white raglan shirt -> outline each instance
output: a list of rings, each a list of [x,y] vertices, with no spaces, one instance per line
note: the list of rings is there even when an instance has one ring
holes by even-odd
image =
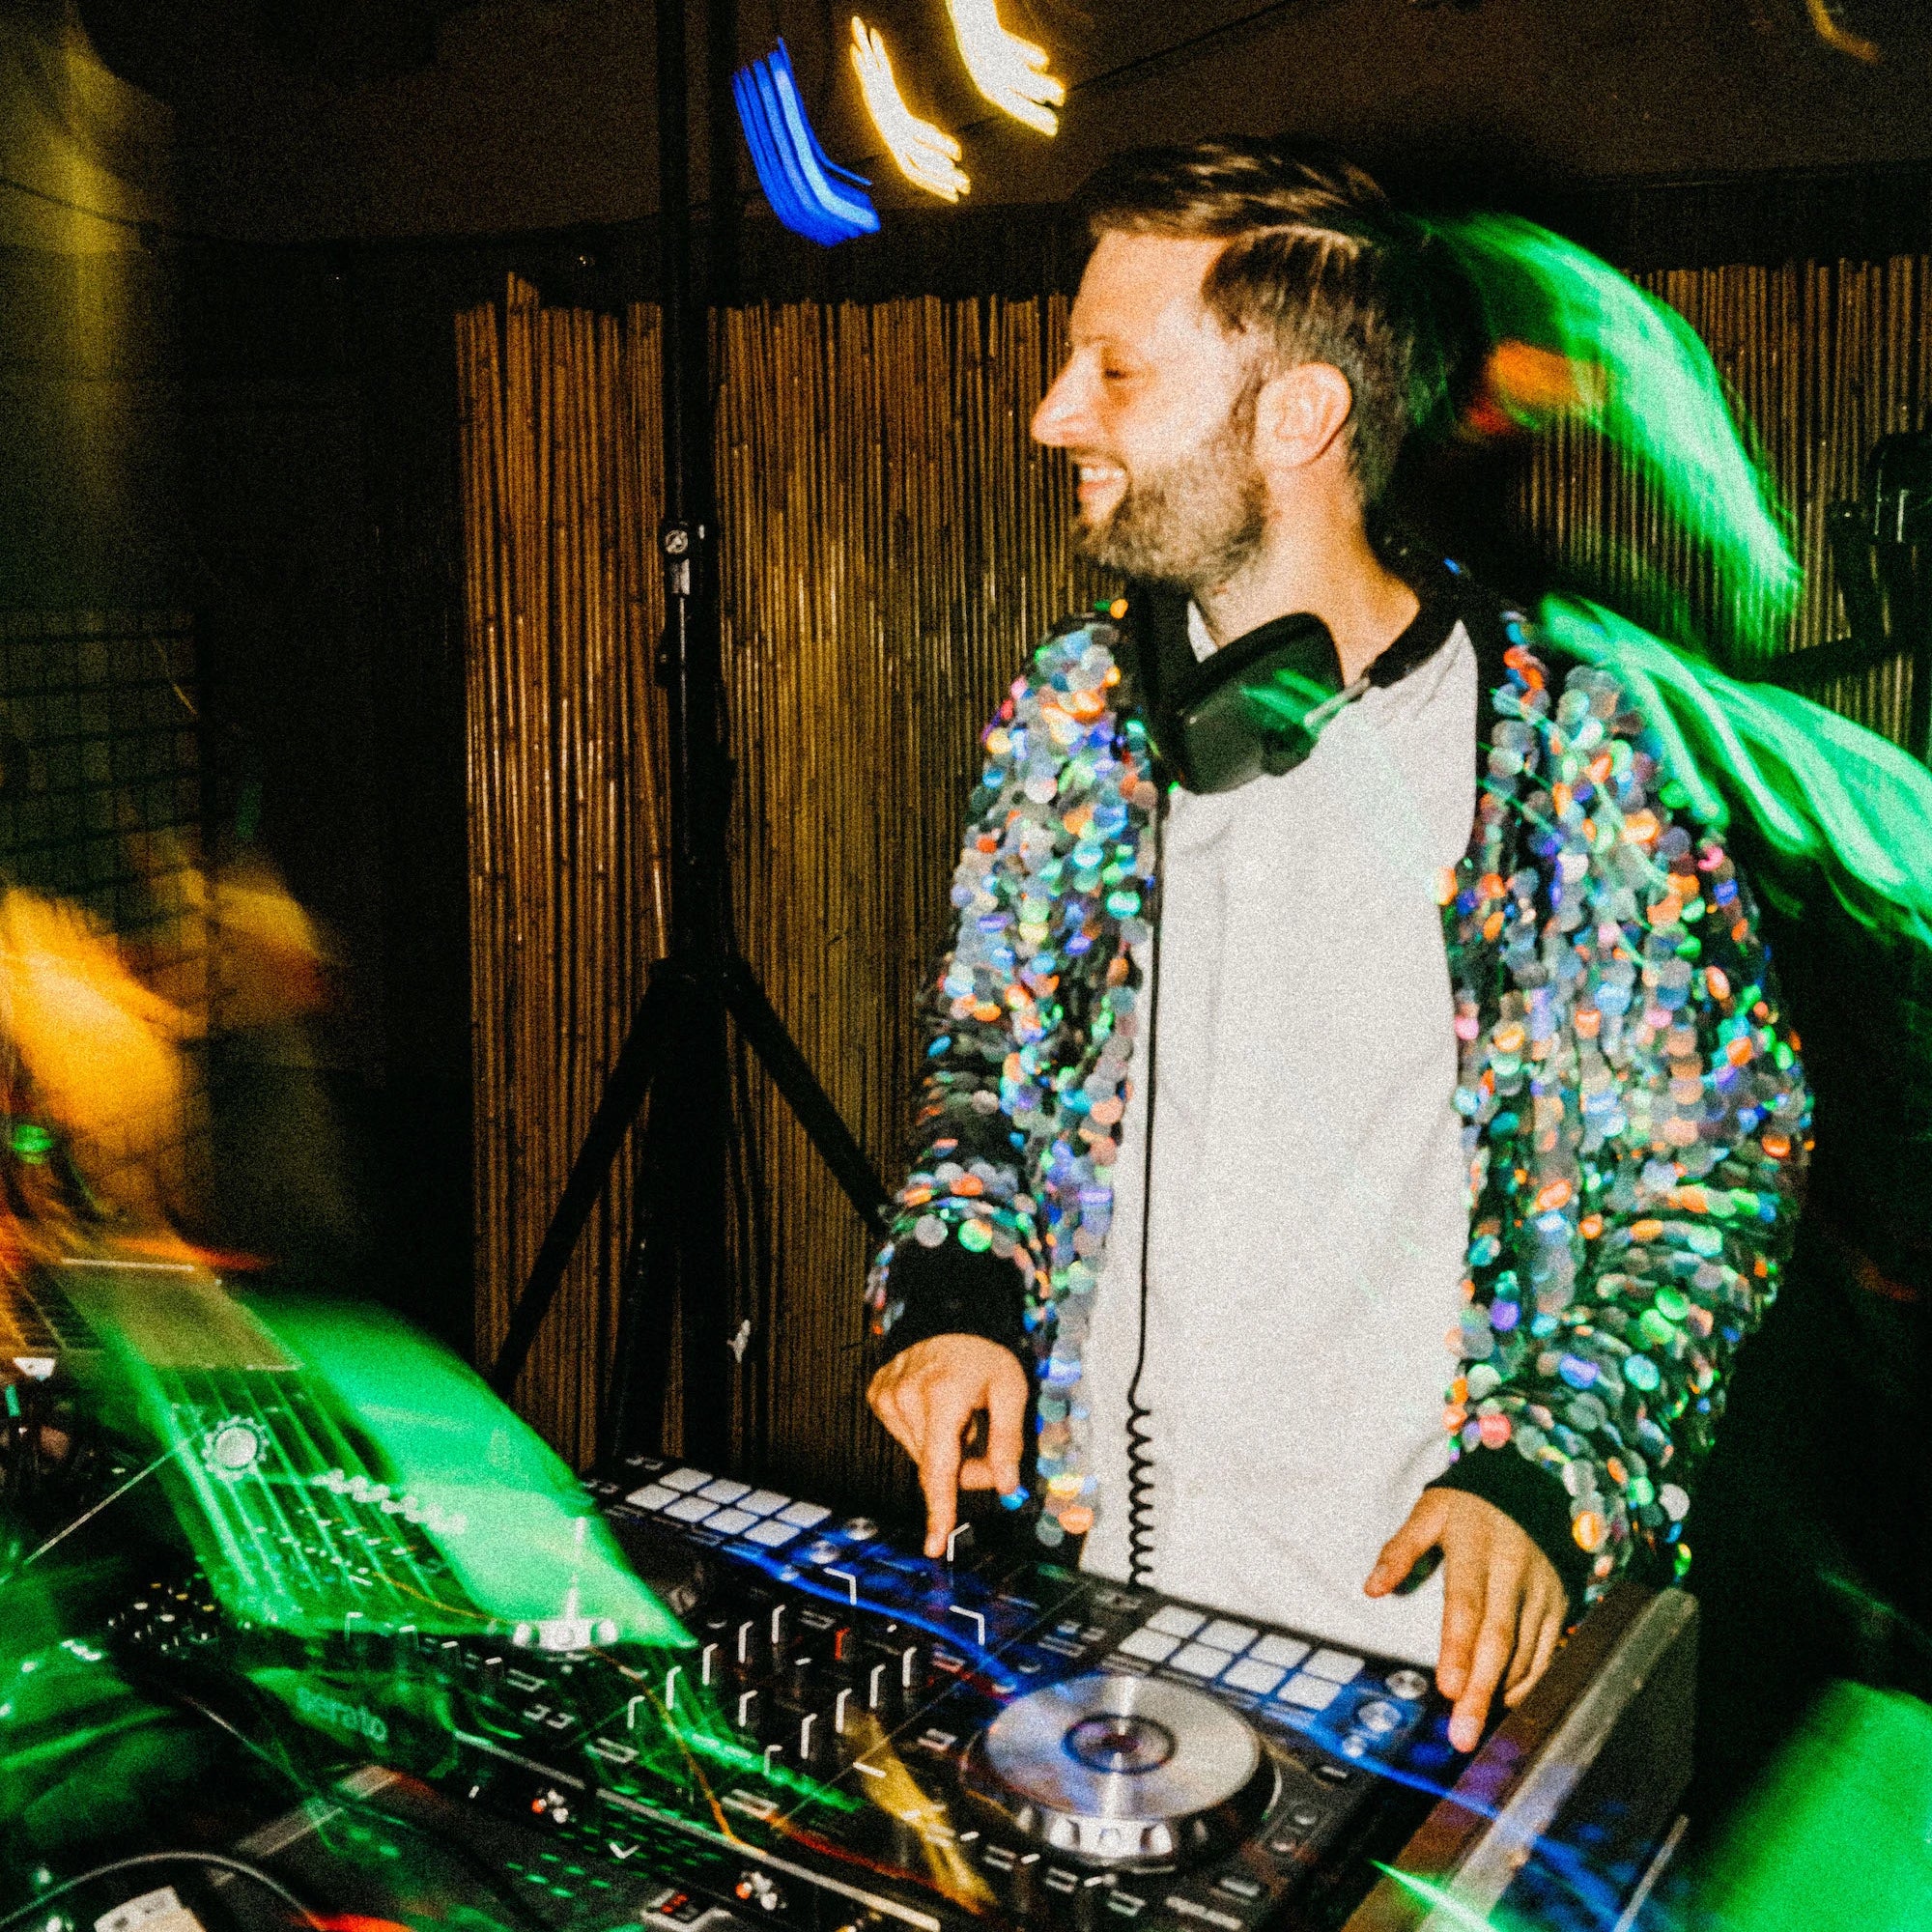
[[[1467,1240],[1467,1172],[1456,1112],[1457,1040],[1435,879],[1463,856],[1475,812],[1477,667],[1460,621],[1436,652],[1390,687],[1373,687],[1332,720],[1301,767],[1221,795],[1173,794],[1162,852],[1158,1067],[1143,1405],[1151,1411],[1154,1586],[1212,1606],[1431,1665],[1439,1651],[1440,1574],[1410,1596],[1369,1600],[1360,1588],[1378,1551],[1447,1462],[1442,1419]],[[1099,1504],[1083,1567],[1117,1579],[1128,1576],[1126,1404],[1139,1338],[1148,1034],[1144,994],[1115,1199],[1079,1399],[1089,1410]],[[1197,656],[1213,648],[1196,611],[1189,613]],[[1137,952],[1146,984],[1151,946]]]

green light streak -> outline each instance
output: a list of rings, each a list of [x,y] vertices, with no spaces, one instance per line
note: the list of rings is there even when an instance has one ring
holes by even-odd
[[[1715,1932],[1919,1932],[1932,1922],[1932,1709],[1906,1694],[1837,1683],[1825,1692],[1725,1833],[1698,1892],[1696,1923]]]
[[[761,1754],[739,1743],[736,1739],[680,1723],[672,1723],[671,1730],[694,1753],[732,1771],[757,1776],[762,1780],[796,1793],[810,1801],[850,1814],[866,1808],[849,1796],[814,1778],[775,1764],[768,1769]]]
[[[477,1605],[497,1620],[537,1622],[555,1617],[567,1597],[581,1617],[616,1623],[618,1640],[687,1649],[696,1641],[629,1570],[608,1527],[563,1462],[463,1363],[394,1318],[367,1308],[280,1303],[254,1311],[372,1439],[394,1473],[392,1488],[465,1524],[461,1532],[427,1530]]]
[[[1378,1861],[1371,1861],[1376,1868],[1437,1911],[1441,1912],[1465,1932],[1501,1932],[1490,1918],[1455,1898],[1439,1887]]]
[[[1858,922],[1876,933],[1932,944],[1932,774],[1889,741],[1811,701],[1774,687],[1740,682],[1678,652],[1612,611],[1580,600],[1551,598],[1540,609],[1539,626],[1563,650],[1614,675],[1661,739],[1670,776],[1685,787],[1692,814],[1720,833],[1741,810],[1764,843],[1753,876],[1784,904],[1803,905],[1811,880],[1823,879]]]
[[[1311,714],[1334,702],[1336,692],[1286,665],[1273,668],[1269,681],[1241,685],[1242,695],[1256,713],[1312,736],[1308,729]]]
[[[629,1642],[682,1648],[693,1640],[627,1567],[609,1529],[563,1463],[459,1360],[384,1312],[318,1303],[245,1304],[195,1270],[101,1267],[71,1268],[70,1290],[104,1346],[97,1391],[121,1424],[170,1454],[161,1472],[176,1517],[222,1608],[241,1622],[314,1638],[356,1629],[474,1634],[493,1625],[527,1628],[540,1649]],[[240,1442],[240,1462],[222,1461],[221,1441]],[[562,1623],[570,1629],[539,1640],[535,1627]]]
[[[1489,213],[1454,219],[1429,219],[1422,225],[1454,257],[1477,294],[1490,342],[1519,340],[1560,355],[1583,374],[1575,410],[1657,486],[1670,514],[1710,550],[1729,596],[1744,610],[1781,615],[1795,603],[1803,578],[1789,539],[1788,519],[1772,483],[1741,433],[1722,379],[1704,344],[1684,319],[1594,255],[1546,229],[1517,216]],[[1747,622],[1741,627],[1760,651],[1772,648],[1767,625]]]

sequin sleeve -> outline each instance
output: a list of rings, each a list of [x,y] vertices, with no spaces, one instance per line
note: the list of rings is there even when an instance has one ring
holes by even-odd
[[[1025,780],[1013,753],[1013,722],[1043,673],[1037,655],[980,736],[984,764],[969,806],[967,830],[950,894],[957,917],[951,945],[922,994],[919,1028],[925,1062],[907,1178],[896,1195],[890,1237],[874,1261],[867,1285],[872,1330],[891,1355],[935,1334],[960,1332],[986,1336],[1029,1358],[1027,1316],[1045,1269],[1037,1202],[1026,1192],[1022,1163],[1025,1139],[1002,1100],[1002,1075],[1039,1017],[1033,999],[1012,1000],[1016,986],[1010,943],[1002,940],[1013,918],[1010,845],[1026,839],[1014,810]]]
[[[1460,1365],[1447,1396],[1454,1487],[1486,1492],[1477,1470],[1507,1451],[1550,1473],[1567,1500],[1570,1577],[1593,1600],[1641,1551],[1649,1571],[1680,1575],[1690,1560],[1685,1529],[1696,1471],[1713,1439],[1736,1351],[1773,1300],[1793,1236],[1809,1136],[1810,1099],[1748,890],[1718,835],[1692,821],[1662,743],[1606,670],[1574,668],[1556,698],[1543,662],[1517,631],[1494,699],[1476,840],[1455,879],[1447,912],[1463,1054],[1458,1098],[1471,1162],[1471,1234],[1462,1319],[1448,1339]]]
[[[1111,623],[1078,618],[1060,627],[1037,652],[982,736],[984,760],[951,894],[956,917],[952,945],[923,997],[925,1075],[908,1179],[896,1198],[896,1217],[867,1283],[874,1330],[892,1350],[937,1332],[977,1332],[1012,1346],[1052,1387],[1041,1403],[1040,1468],[1049,1478],[1049,1508],[1082,1509],[1091,1487],[1063,1410],[1075,1383],[1098,1261],[1111,1218],[1111,1180],[1137,1018],[1138,972],[1131,950],[1149,935],[1143,913],[1154,862],[1150,821],[1155,800],[1144,723],[1117,699],[1122,680]]]

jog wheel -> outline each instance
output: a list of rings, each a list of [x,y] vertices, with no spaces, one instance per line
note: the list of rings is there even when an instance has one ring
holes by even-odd
[[[968,1786],[1026,1834],[1062,1852],[1098,1863],[1173,1863],[1209,1853],[1242,1837],[1264,1809],[1275,1784],[1273,1766],[1254,1730],[1241,1717],[1204,1692],[1162,1680],[1091,1673],[1036,1690],[1008,1704],[979,1740],[966,1765]]]

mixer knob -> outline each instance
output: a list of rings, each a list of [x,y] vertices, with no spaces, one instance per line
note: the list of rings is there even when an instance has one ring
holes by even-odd
[[[1044,1861],[1037,1849],[1023,1854],[1015,1860],[1009,1882],[1009,1892],[1017,1918],[1022,1921],[1046,1915],[1048,1898],[1040,1883]]]
[[[864,1689],[866,1708],[882,1716],[887,1714],[895,1690],[893,1666],[886,1662],[874,1662],[865,1672]]]
[[[721,1646],[715,1642],[709,1642],[702,1647],[699,1658],[699,1681],[705,1687],[715,1686],[721,1679],[723,1668],[723,1657]]]
[[[818,1659],[809,1654],[793,1656],[789,1662],[786,1674],[787,1693],[795,1700],[802,1703],[812,1701],[819,1690],[822,1676],[821,1666]]]
[[[923,1648],[915,1642],[900,1646],[898,1653],[898,1688],[904,1697],[911,1698],[923,1690],[925,1656]]]
[[[503,1683],[505,1661],[500,1654],[466,1648],[462,1654],[462,1665],[465,1677],[486,1696],[495,1694]]]
[[[1102,1925],[1117,1925],[1122,1922],[1120,1917],[1106,1909],[1107,1896],[1115,1882],[1113,1875],[1089,1873],[1081,1876],[1079,1885],[1063,1905],[1063,1914],[1069,1913],[1075,1932],[1092,1932]]]
[[[732,1704],[733,1721],[739,1731],[753,1735],[761,1735],[763,1717],[763,1699],[760,1691],[753,1689],[739,1692]]]
[[[790,1634],[790,1614],[786,1605],[780,1604],[772,1609],[769,1620],[768,1638],[772,1656],[776,1659],[781,1657]]]
[[[750,1868],[742,1874],[733,1889],[736,1898],[768,1914],[775,1914],[783,1910],[786,1901],[784,1894],[768,1875],[756,1868]]]
[[[756,1667],[759,1656],[759,1625],[757,1619],[745,1619],[738,1624],[733,1641],[733,1658],[739,1672],[747,1672]]]

